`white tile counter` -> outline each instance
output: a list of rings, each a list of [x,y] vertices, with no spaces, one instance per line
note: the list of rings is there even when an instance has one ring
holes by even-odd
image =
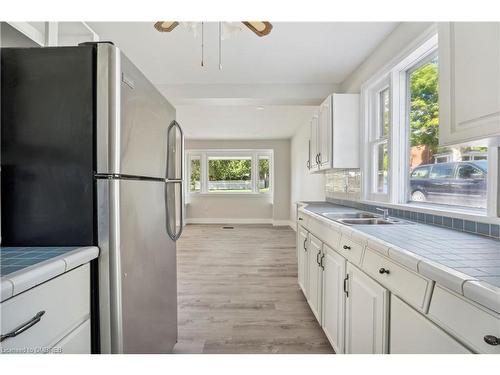
[[[96,247],[91,246],[87,247],[0,247],[1,282],[1,296],[0,301],[2,302],[29,289],[64,273],[69,271],[98,257],[100,250]]]
[[[429,225],[417,223],[386,225],[362,225],[348,226],[329,219],[320,214],[327,212],[361,212],[355,209],[323,202],[303,203],[299,211],[305,212],[326,223],[345,234],[364,242],[371,249],[379,252],[412,270],[459,294],[500,314],[500,241],[493,239]]]

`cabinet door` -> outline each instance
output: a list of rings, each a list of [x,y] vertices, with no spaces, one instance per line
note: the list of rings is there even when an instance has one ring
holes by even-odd
[[[316,238],[309,233],[308,260],[309,264],[308,269],[308,302],[312,311],[321,325],[321,308],[322,286],[322,274],[321,269],[318,263],[322,254],[322,243]]]
[[[318,114],[315,114],[310,122],[311,126],[310,137],[310,153],[309,157],[310,163],[310,171],[313,172],[317,171],[319,166],[318,164],[319,150],[318,143],[319,139],[318,118]]]
[[[306,297],[308,296],[307,287],[308,255],[307,251],[308,243],[308,233],[303,227],[299,226],[299,229],[297,235],[297,248],[298,270],[298,283],[303,292]]]
[[[389,295],[388,291],[356,267],[348,263],[347,266],[347,273],[348,279],[347,283],[346,314],[346,353],[361,354],[380,354],[387,353],[388,331],[388,309]]]
[[[458,22],[456,23],[440,23],[439,28],[439,55],[440,91],[439,95],[440,105],[440,145],[450,145],[475,140],[500,134],[500,22]]]
[[[86,321],[76,328],[65,337],[59,342],[51,349],[51,353],[60,354],[91,354],[91,342],[90,319],[87,319]]]
[[[322,313],[322,323],[323,329],[332,346],[337,354],[344,353],[345,300],[344,283],[346,267],[346,260],[332,249],[324,244],[323,273],[323,290]]]
[[[330,169],[332,160],[332,96],[330,95],[320,106],[318,122],[319,124],[318,138],[319,168],[321,170]]]
[[[471,353],[465,347],[429,320],[395,296],[391,294],[390,321],[390,353],[403,354],[440,354]]]

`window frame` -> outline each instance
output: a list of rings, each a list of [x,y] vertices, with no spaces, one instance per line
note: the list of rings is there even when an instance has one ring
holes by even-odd
[[[186,180],[186,196],[189,197],[209,195],[212,196],[247,196],[273,198],[274,194],[274,151],[271,149],[208,149],[204,150],[187,150],[185,155],[186,167],[186,172],[185,176]],[[251,182],[252,192],[244,191],[208,191],[209,175],[209,162],[210,158],[219,158],[241,158],[245,159],[250,158],[251,162]],[[259,157],[264,157],[269,158],[269,191],[265,192],[260,192],[258,187],[259,169]],[[200,158],[200,191],[196,192],[190,191],[191,165],[193,159]]]
[[[417,38],[400,54],[368,80],[361,87],[361,148],[362,202],[373,204],[381,203],[382,206],[397,208],[411,209],[418,212],[441,214],[445,213],[454,217],[473,220],[478,219],[495,222],[500,215],[500,198],[498,193],[500,158],[500,138],[490,139],[488,147],[488,159],[489,163],[487,179],[487,207],[484,212],[474,208],[437,204],[428,202],[423,204],[409,201],[409,193],[410,168],[408,158],[410,145],[409,132],[409,112],[410,98],[408,94],[409,88],[409,79],[411,72],[433,59],[438,52],[438,44],[437,27],[435,23]],[[380,88],[381,83],[388,80],[390,87],[391,119],[388,145],[389,149],[389,183],[387,196],[372,193],[372,161],[371,135],[374,125],[373,93]],[[396,126],[403,123],[405,126]]]

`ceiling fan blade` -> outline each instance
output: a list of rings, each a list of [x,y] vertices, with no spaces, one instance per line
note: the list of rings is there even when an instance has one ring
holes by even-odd
[[[179,22],[175,21],[159,21],[154,24],[154,28],[160,32],[170,32],[176,27],[179,25]]]
[[[270,22],[264,21],[242,21],[242,23],[246,26],[253,32],[260,37],[262,37],[268,35],[271,31],[273,27],[273,26]]]

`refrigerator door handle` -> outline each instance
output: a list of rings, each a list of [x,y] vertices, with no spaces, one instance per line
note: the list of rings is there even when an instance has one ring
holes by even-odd
[[[166,224],[167,233],[172,240],[175,241],[180,238],[183,230],[184,222],[183,224],[184,217],[183,213],[184,199],[184,186],[183,182],[184,174],[184,133],[179,123],[174,119],[167,128],[167,153],[165,185],[165,192]],[[176,230],[176,217],[173,218],[174,232],[170,226],[170,216],[168,193],[168,184],[180,184],[180,200],[179,205],[180,221],[178,233]],[[171,177],[169,168],[171,163],[170,157],[171,153],[170,144],[171,146],[171,133],[175,127],[179,132],[181,140],[180,147],[180,178],[177,177],[174,170],[174,177]],[[174,160],[174,169],[176,165]],[[175,204],[175,196],[174,198],[174,206]],[[175,138],[174,140],[174,146],[175,144]],[[174,194],[175,192],[175,186],[174,188]]]
[[[177,241],[180,237],[182,233],[184,224],[183,219],[183,209],[184,201],[183,194],[184,186],[182,181],[172,180],[165,180],[165,197],[166,219],[166,229],[169,236],[173,241]],[[180,197],[179,208],[180,218],[179,229],[177,232],[175,228],[176,226],[176,217],[173,218],[174,228],[173,232],[170,223],[171,223],[170,218],[169,202],[168,193],[168,185],[175,185],[180,184]],[[174,206],[175,204],[175,196],[174,198]],[[175,186],[174,188],[174,194],[175,192]],[[175,213],[175,207],[173,212]]]
[[[184,139],[184,134],[182,128],[176,120],[173,120],[170,124],[167,129],[167,149],[166,172],[166,177],[165,175],[166,180],[182,180],[184,176],[183,175],[183,171]],[[171,178],[169,168],[171,163],[170,156],[170,148],[169,150],[170,145],[171,139],[170,139],[172,131],[175,127],[179,131],[181,138],[180,153],[181,157],[180,170],[180,178],[177,177],[174,170],[174,176]],[[175,163],[174,168],[175,170]]]

